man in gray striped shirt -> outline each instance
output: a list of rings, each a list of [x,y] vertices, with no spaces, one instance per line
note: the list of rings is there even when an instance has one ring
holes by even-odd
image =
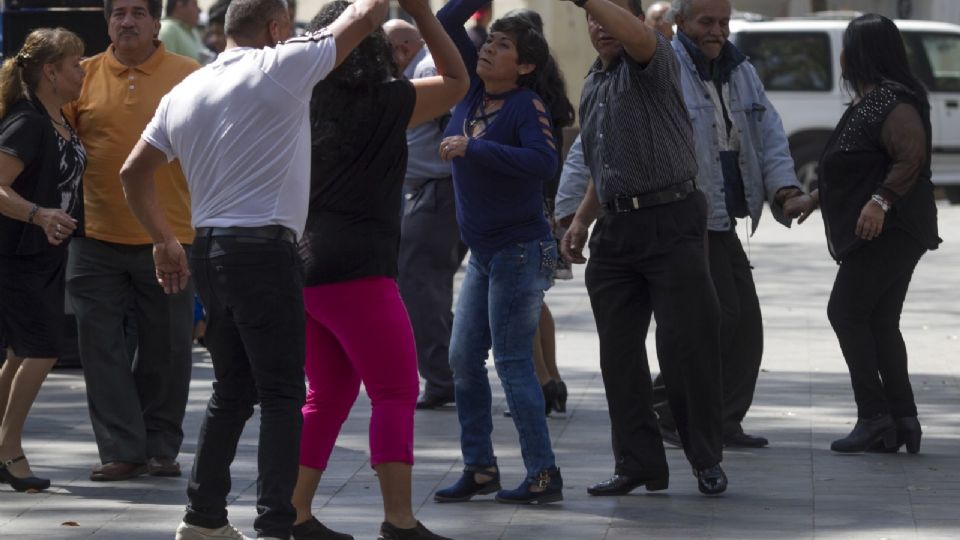
[[[667,488],[669,473],[656,415],[652,408],[652,389],[644,342],[652,314],[656,314],[658,357],[684,448],[702,493],[713,496],[726,490],[727,478],[720,465],[722,458],[721,408],[722,396],[719,350],[719,306],[705,255],[706,199],[693,183],[698,171],[693,136],[680,85],[678,63],[669,43],[645,24],[640,0],[573,0],[586,10],[590,37],[599,55],[585,82],[580,105],[583,153],[593,179],[562,243],[563,256],[576,263],[587,262],[582,253],[589,226],[599,216],[590,244],[591,258],[586,270],[586,283],[599,334],[601,365],[612,426],[616,463],[615,476],[588,489],[591,495],[623,495],[642,485],[649,491]]]

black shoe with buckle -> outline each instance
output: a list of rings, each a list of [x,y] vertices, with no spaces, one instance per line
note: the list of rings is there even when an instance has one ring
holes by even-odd
[[[562,491],[563,483],[559,468],[553,468],[542,471],[533,479],[525,479],[516,489],[499,491],[496,496],[496,501],[501,503],[508,504],[538,505],[561,501],[563,497]]]
[[[453,485],[447,488],[436,491],[434,495],[435,502],[466,502],[476,495],[485,495],[497,492],[501,489],[499,470],[488,471],[485,467],[473,467],[469,466],[464,468],[461,478]],[[485,482],[477,482],[476,475],[487,476],[491,479]]]
[[[50,487],[50,480],[33,476],[22,478],[16,476],[7,468],[10,466],[25,459],[27,459],[22,455],[12,459],[3,461],[0,465],[0,480],[10,485],[14,490],[19,492],[36,491],[41,491]]]

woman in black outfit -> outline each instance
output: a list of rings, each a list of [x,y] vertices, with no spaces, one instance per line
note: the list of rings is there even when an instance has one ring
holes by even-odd
[[[7,59],[0,70],[0,331],[10,351],[0,374],[0,482],[10,484],[16,491],[43,490],[50,486],[50,480],[34,477],[24,454],[21,438],[25,420],[43,381],[59,355],[64,325],[64,274],[68,242],[82,219],[81,181],[86,162],[83,146],[61,113],[61,107],[79,97],[84,75],[80,62],[84,44],[78,36],[62,28],[36,30],[29,34],[23,47],[15,57]]]
[[[832,443],[832,451],[848,453],[870,450],[896,452],[904,443],[911,454],[919,451],[921,431],[907,369],[907,353],[899,327],[900,314],[914,269],[924,252],[937,248],[939,242],[930,166],[931,152],[930,108],[926,89],[911,72],[901,36],[893,21],[872,13],[853,19],[844,34],[841,61],[844,77],[855,98],[841,119],[821,157],[819,190],[789,206],[793,215],[808,214],[820,201],[830,253],[840,263],[827,311],[849,369],[858,412],[858,421],[849,435]]]

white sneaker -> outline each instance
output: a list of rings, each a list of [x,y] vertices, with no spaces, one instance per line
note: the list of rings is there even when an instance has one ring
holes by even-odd
[[[182,521],[176,532],[175,540],[254,540],[244,535],[239,530],[229,523],[222,527],[214,529],[205,528],[186,523]]]

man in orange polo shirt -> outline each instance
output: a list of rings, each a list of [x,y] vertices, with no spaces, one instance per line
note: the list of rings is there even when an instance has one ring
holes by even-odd
[[[84,62],[86,74],[80,98],[64,110],[88,151],[88,165],[84,178],[85,236],[72,243],[67,268],[67,287],[78,321],[80,354],[83,361],[90,415],[102,464],[92,469],[91,481],[123,480],[147,473],[157,476],[180,476],[180,467],[176,460],[183,437],[182,426],[191,375],[191,345],[193,314],[193,284],[177,295],[165,295],[155,276],[151,239],[131,213],[125,200],[118,172],[164,95],[199,66],[194,60],[167,52],[155,38],[159,30],[162,6],[161,0],[106,0],[104,9],[112,45],[104,52]],[[178,162],[163,166],[155,176],[160,201],[181,243],[192,244],[189,192]],[[138,350],[132,362],[127,352],[124,317],[135,312]]]

